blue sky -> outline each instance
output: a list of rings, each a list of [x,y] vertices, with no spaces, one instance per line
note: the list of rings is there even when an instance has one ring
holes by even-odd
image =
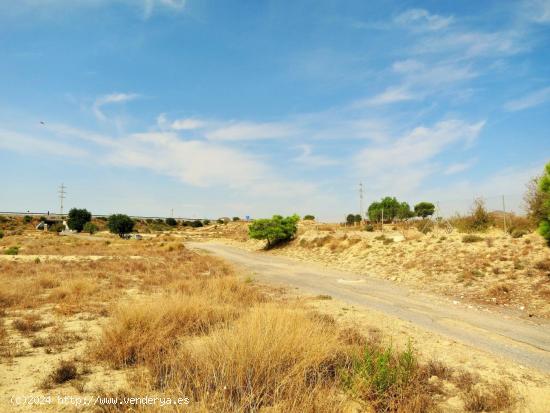
[[[292,1],[120,0],[0,0],[0,169],[3,179],[0,195],[0,210],[58,210],[57,187],[63,181],[68,187],[67,206],[86,207],[95,213],[123,213],[168,216],[173,207],[176,217],[265,216],[275,213],[311,213],[325,220],[337,220],[358,209],[358,182],[365,184],[365,205],[387,194],[412,203],[422,200],[438,201],[444,214],[466,210],[474,197],[484,196],[490,208],[499,208],[502,194],[510,208],[519,212],[526,182],[550,160],[550,1]]]

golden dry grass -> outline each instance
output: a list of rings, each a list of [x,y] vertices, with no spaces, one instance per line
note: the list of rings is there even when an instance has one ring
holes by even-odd
[[[311,312],[303,302],[283,298],[255,284],[239,279],[231,267],[219,260],[188,251],[176,237],[165,235],[141,242],[116,240],[99,241],[42,234],[35,236],[15,235],[22,254],[103,255],[111,257],[94,261],[74,260],[0,261],[0,356],[6,359],[21,356],[38,357],[39,352],[56,358],[46,374],[37,377],[37,383],[61,391],[67,381],[82,393],[100,392],[79,381],[84,371],[72,361],[57,364],[57,360],[73,360],[74,354],[84,357],[91,370],[123,371],[128,382],[112,389],[113,394],[136,396],[147,394],[182,394],[192,399],[188,411],[245,412],[336,412],[359,408],[367,411],[420,412],[435,408],[442,391],[427,382],[431,375],[450,380],[449,368],[437,363],[424,365],[417,360],[414,352],[391,350],[390,362],[384,372],[376,370],[365,376],[361,366],[365,366],[364,354],[367,349],[376,360],[383,360],[389,350],[351,328],[342,329],[332,317]],[[347,235],[336,240],[346,248],[359,247],[363,242],[357,237]],[[394,383],[387,388],[374,386],[371,377],[391,377]],[[94,325],[92,338],[75,330],[75,325]],[[398,362],[407,353],[414,361],[403,370]],[[120,409],[131,411],[158,411],[163,409],[126,407]],[[329,246],[337,237],[328,236],[316,244]],[[474,392],[471,385],[460,392]]]

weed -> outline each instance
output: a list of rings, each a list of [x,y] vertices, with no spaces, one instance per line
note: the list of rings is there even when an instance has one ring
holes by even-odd
[[[12,246],[4,250],[4,254],[7,255],[18,255],[19,251],[19,247],[17,246]]]
[[[477,235],[469,234],[468,235],[464,235],[462,238],[462,242],[465,243],[470,243],[479,242],[484,240],[484,238]]]

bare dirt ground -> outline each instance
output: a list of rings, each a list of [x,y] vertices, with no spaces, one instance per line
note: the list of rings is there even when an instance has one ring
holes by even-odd
[[[480,242],[463,243],[464,234],[437,230],[425,235],[414,229],[400,231],[392,230],[390,225],[384,232],[369,232],[331,225],[318,225],[302,222],[296,239],[284,246],[270,250],[269,254],[289,257],[306,262],[314,262],[331,268],[388,280],[423,291],[429,291],[483,308],[505,308],[525,317],[550,318],[550,250],[540,236],[534,233],[515,239],[498,231],[480,234]],[[188,231],[190,239],[217,239],[251,251],[263,251],[264,241],[248,240],[246,223],[232,223],[197,231]]]
[[[284,288],[269,286],[269,279],[262,280],[262,270],[231,266],[208,254],[198,254],[184,247],[183,242],[220,236],[219,227],[211,226],[204,229],[145,234],[144,240],[123,240],[105,233],[64,238],[55,234],[16,230],[0,240],[0,412],[41,411],[174,411],[215,412],[254,411],[378,412],[390,404],[395,412],[525,411],[543,412],[549,401],[548,374],[527,365],[500,360],[487,352],[419,325],[424,310],[414,301],[408,302],[418,319],[404,320],[384,309],[394,304],[378,300],[379,308],[367,309],[349,299],[355,288],[354,278],[338,277],[335,285],[344,290],[341,296],[293,290],[291,281],[284,279]],[[411,386],[372,393],[360,371],[353,371],[346,357],[356,357],[367,343],[385,343],[371,347],[381,362],[391,355],[392,363],[401,363],[410,339],[420,361]],[[82,406],[60,403],[58,397],[124,396],[191,395],[192,404],[182,407],[147,408]],[[46,396],[55,397],[53,404],[13,404],[13,397]],[[544,333],[529,334],[521,324],[518,332],[498,331],[512,340],[524,334],[529,343],[545,338]],[[460,329],[449,317],[435,320],[441,328]],[[307,267],[303,282],[316,286]],[[279,276],[292,275],[288,265],[279,269]],[[234,226],[233,240],[242,234],[242,226]],[[341,382],[341,369],[348,369],[348,381]],[[17,245],[17,256],[4,254]],[[263,254],[269,265],[273,254]],[[482,341],[495,340],[489,333]],[[515,344],[507,349],[514,355]],[[288,370],[292,365],[304,370]]]
[[[242,266],[260,282],[297,289],[296,294],[309,294],[313,297],[323,297],[327,299],[316,303],[316,307],[330,314],[336,314],[347,323],[364,328],[379,328],[400,341],[413,337],[418,347],[425,353],[490,378],[506,377],[519,386],[527,401],[527,411],[544,412],[550,403],[550,387],[547,383],[550,378],[550,325],[545,319],[525,320],[501,311],[485,311],[435,296],[412,291],[390,282],[347,272],[343,272],[266,253],[251,252],[215,241],[186,243],[191,247],[211,253]]]

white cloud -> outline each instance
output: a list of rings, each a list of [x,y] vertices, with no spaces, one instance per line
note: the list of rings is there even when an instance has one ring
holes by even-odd
[[[376,106],[383,105],[400,102],[417,99],[417,97],[410,92],[406,87],[402,86],[403,87],[389,87],[383,92],[371,98],[361,101],[361,103],[370,106]]]
[[[205,126],[207,124],[203,121],[198,119],[191,118],[187,118],[185,119],[180,119],[176,120],[171,124],[171,128],[175,130],[192,130],[201,128]]]
[[[151,16],[156,8],[164,8],[168,9],[172,11],[178,12],[184,9],[186,5],[187,0],[144,0],[144,16],[147,20]]]
[[[430,13],[424,9],[410,9],[399,15],[394,20],[395,23],[419,30],[439,30],[448,27],[453,21],[453,16],[445,17]]]
[[[525,10],[527,15],[529,19],[537,23],[543,24],[550,22],[550,0],[529,0],[524,2]]]
[[[113,94],[104,95],[97,98],[94,103],[92,107],[93,112],[98,120],[102,121],[107,119],[106,115],[103,113],[102,108],[103,106],[116,103],[122,103],[134,100],[140,96],[134,93],[111,93]]]
[[[508,111],[518,111],[527,109],[536,106],[543,104],[550,100],[550,87],[546,87],[522,97],[508,102],[503,107]]]
[[[454,53],[463,59],[482,58],[513,55],[525,51],[528,47],[522,33],[514,30],[485,33],[487,32],[460,31],[455,31],[444,36],[434,35],[424,38],[411,50],[416,53],[442,53],[447,55]]]
[[[7,130],[0,130],[0,147],[6,149],[26,154],[31,153],[42,155],[40,154],[51,156],[51,155],[63,157],[82,157],[86,155],[86,151],[76,147],[44,138],[40,139],[25,135],[20,133]]]
[[[461,143],[466,146],[471,144],[479,135],[485,122],[469,123],[458,120],[446,120],[435,124],[432,128],[418,127],[396,140],[387,144],[369,146],[358,153],[354,160],[355,167],[360,175],[369,182],[370,187],[377,191],[397,193],[410,193],[420,186],[424,179],[437,170],[433,158],[457,143]]]
[[[235,122],[220,127],[208,132],[205,135],[208,140],[223,141],[257,140],[280,138],[285,138],[295,135],[297,132],[294,125],[285,123],[275,122],[262,123],[248,122]]]
[[[325,156],[313,154],[311,145],[304,144],[296,147],[303,152],[301,154],[293,159],[295,163],[296,162],[303,165],[303,166],[315,168],[321,167],[332,166],[340,163],[334,159],[329,158]]]
[[[453,163],[446,168],[444,172],[445,175],[453,175],[464,171],[472,167],[474,163],[473,159],[472,161],[465,162]]]
[[[18,0],[15,2],[4,2],[0,1],[0,9],[7,16],[15,16],[30,13],[43,18],[59,18],[59,11],[68,12],[72,11],[85,10],[111,6],[113,4],[121,4],[131,8],[135,8],[143,14],[144,19],[150,18],[155,10],[163,10],[178,13],[184,10],[187,2],[186,0],[76,0]]]

